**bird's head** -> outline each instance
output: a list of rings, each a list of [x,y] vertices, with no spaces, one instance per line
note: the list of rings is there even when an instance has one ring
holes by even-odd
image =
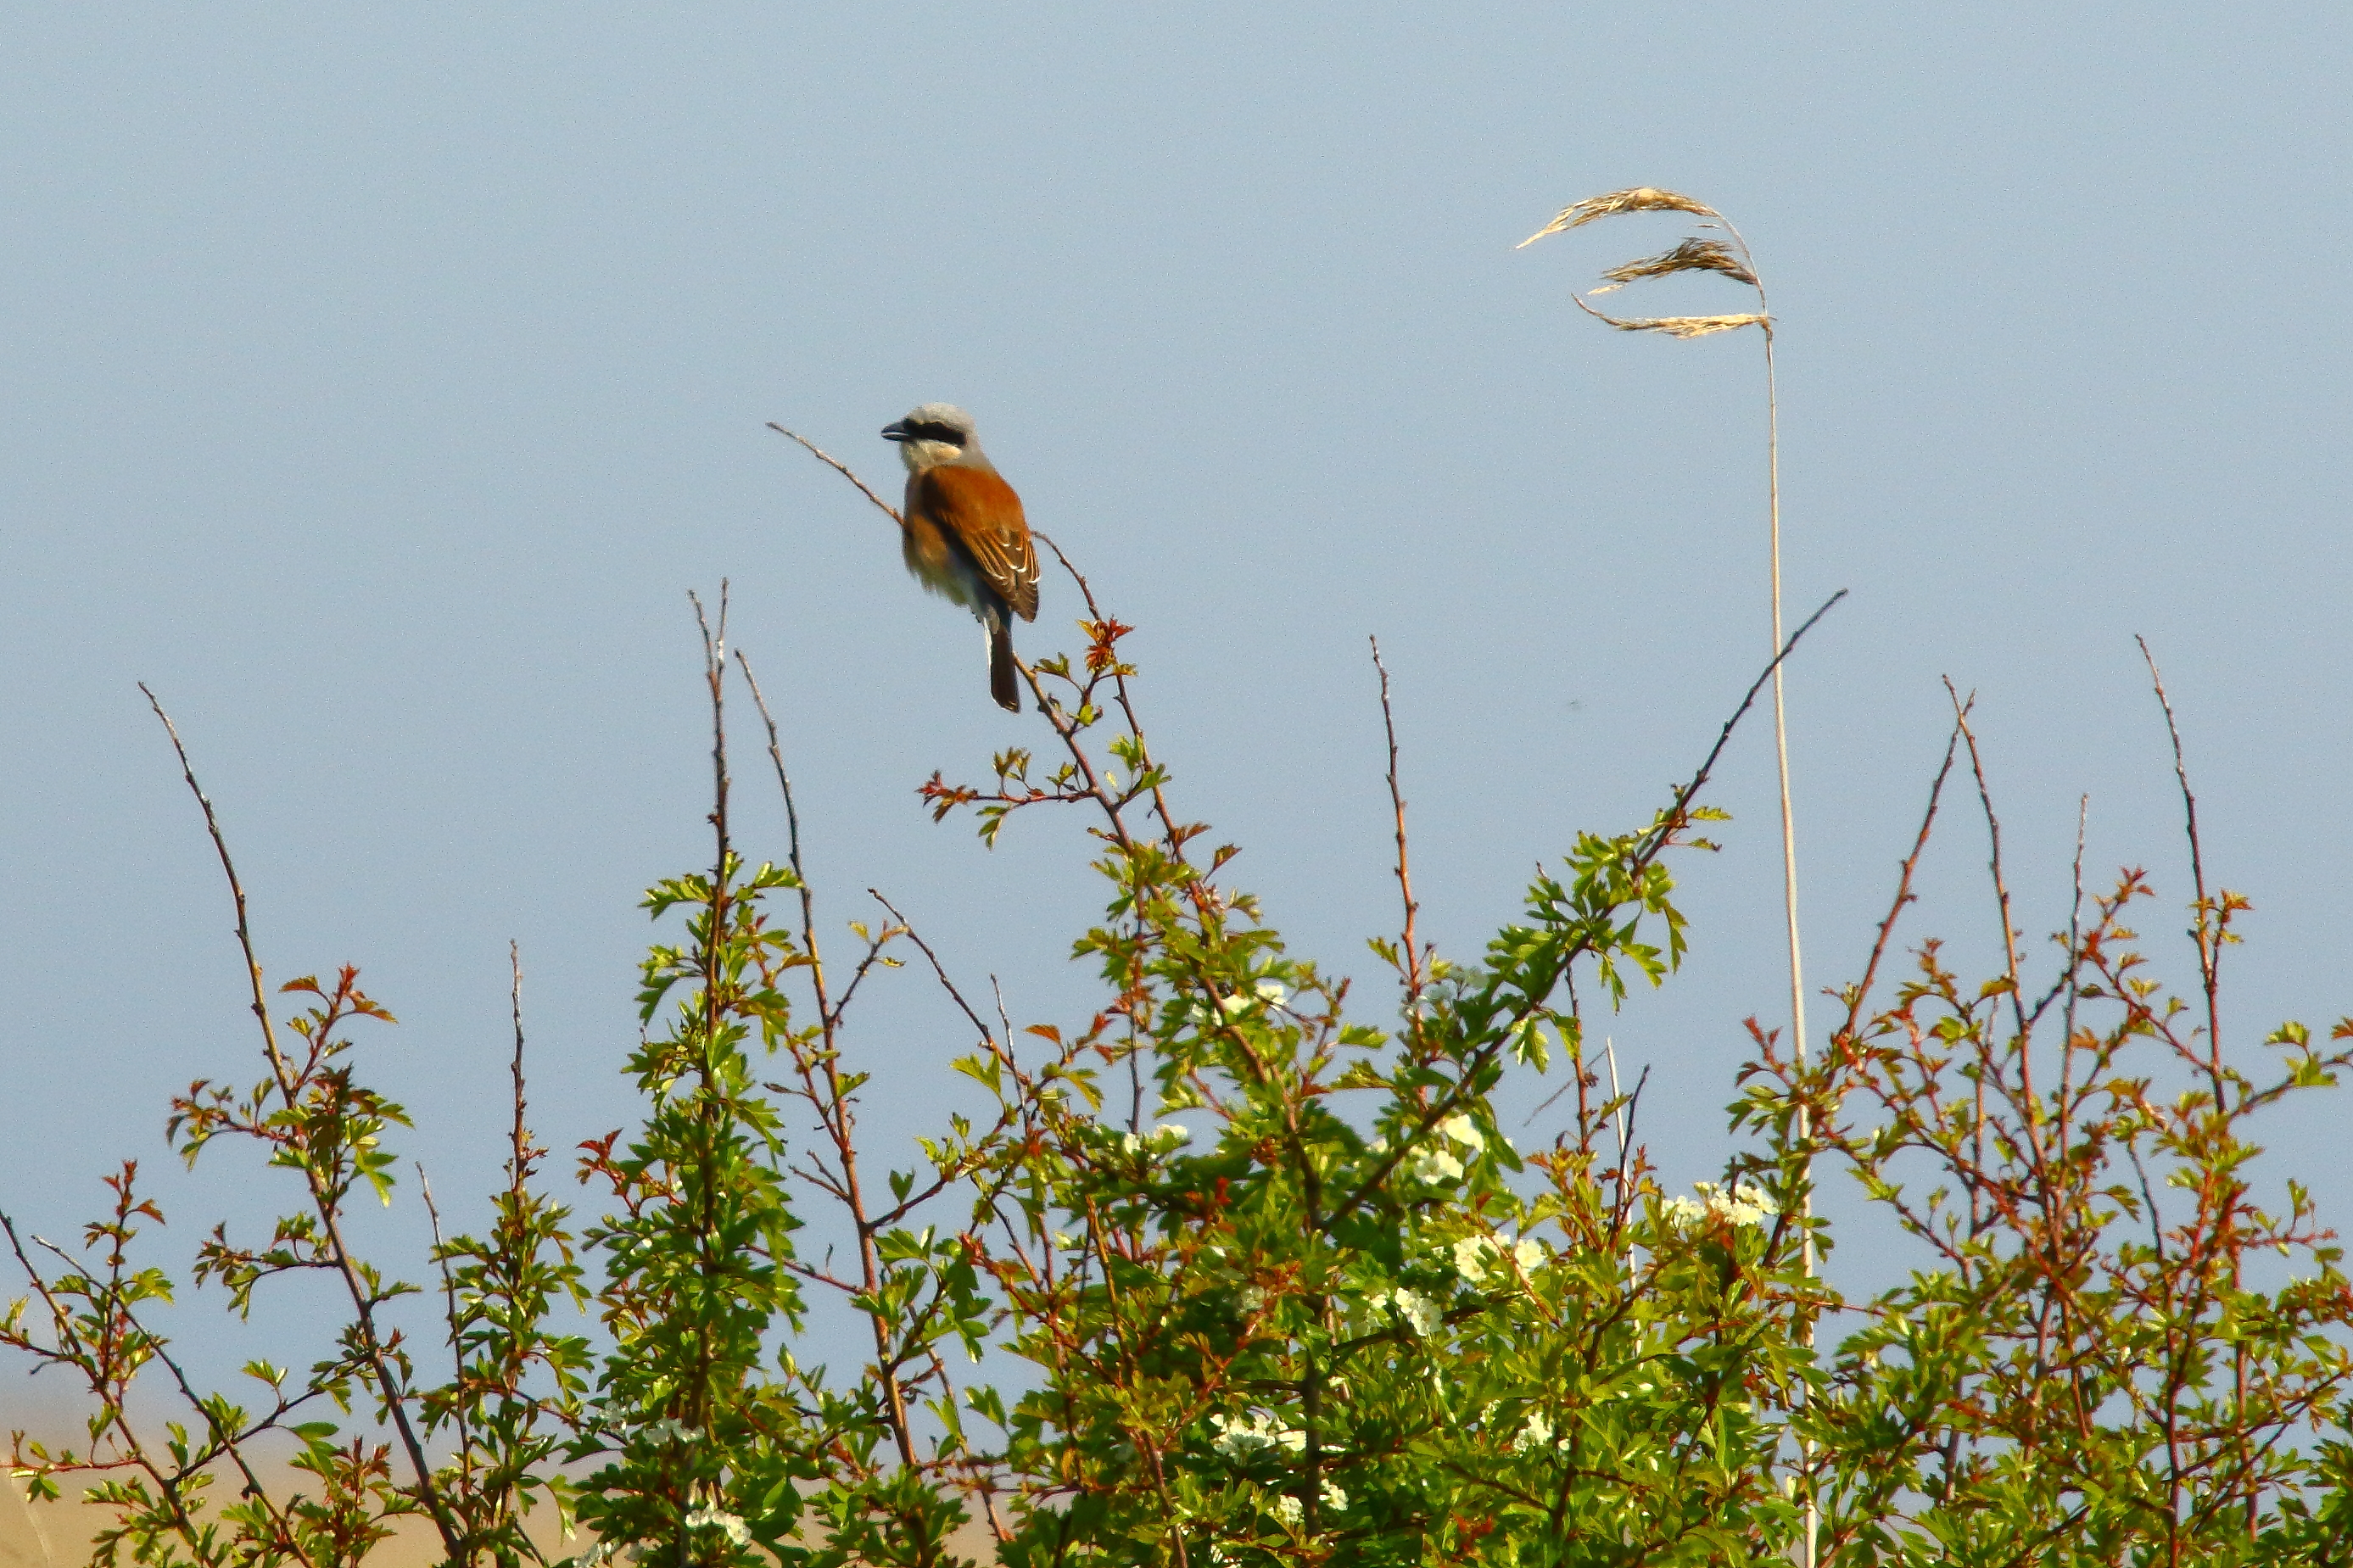
[[[912,473],[979,455],[972,416],[958,406],[943,403],[929,403],[916,407],[902,418],[881,428],[882,437],[899,444],[902,461]]]

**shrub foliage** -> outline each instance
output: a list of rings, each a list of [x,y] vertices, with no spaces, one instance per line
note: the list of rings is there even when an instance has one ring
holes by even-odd
[[[193,1274],[237,1314],[293,1275],[332,1279],[349,1311],[306,1372],[254,1361],[242,1395],[196,1388],[153,1321],[178,1284],[134,1258],[160,1213],[126,1162],[78,1250],[5,1231],[27,1282],[0,1340],[89,1390],[86,1441],[15,1440],[14,1474],[39,1499],[75,1489],[98,1511],[93,1561],[180,1564],[356,1563],[406,1519],[451,1563],[947,1563],[984,1542],[1004,1563],[1704,1563],[1762,1562],[2021,1563],[2329,1563],[2348,1553],[2348,1289],[2337,1249],[2299,1186],[2258,1202],[2253,1121],[2288,1097],[2330,1087],[2353,1053],[2290,1022],[2245,1049],[2223,1031],[2219,965],[2244,900],[2198,884],[2189,919],[2198,984],[2178,998],[2149,975],[2126,920],[2152,893],[2137,869],[2079,907],[2047,979],[2031,984],[1994,856],[2004,967],[1972,984],[1927,941],[1898,984],[1894,931],[1957,757],[1984,789],[1966,703],[1876,949],[1824,1047],[1808,1055],[1757,1026],[1730,1112],[1746,1142],[1718,1184],[1665,1191],[1584,1010],[1669,978],[1686,949],[1672,868],[1716,814],[1702,797],[1732,727],[1646,826],[1576,839],[1476,959],[1443,957],[1419,937],[1392,740],[1401,929],[1372,945],[1395,981],[1394,1005],[1352,1011],[1349,984],[1290,951],[1152,753],[1115,621],[1077,575],[1084,648],[1031,671],[1047,750],[1001,752],[982,784],[928,782],[923,803],[995,839],[1039,805],[1078,805],[1106,905],[1073,951],[1103,981],[1092,1016],[1016,1028],[968,994],[890,904],[828,969],[797,836],[780,864],[747,862],[731,835],[728,693],[751,694],[789,808],[785,759],[750,668],[705,625],[714,783],[711,864],[652,889],[641,1041],[626,1060],[645,1115],[577,1152],[593,1221],[555,1202],[526,1121],[518,1012],[512,1148],[483,1231],[441,1240],[420,1288],[354,1251],[343,1222],[353,1196],[390,1194],[404,1111],[364,1086],[354,1027],[391,1020],[349,970],[280,986],[303,1011],[281,1025],[247,942],[266,1071],[251,1088],[200,1081],[172,1106],[174,1147],[193,1165],[221,1142],[257,1147],[290,1197],[266,1242],[212,1233]],[[860,1142],[856,999],[902,961],[944,988],[970,1028],[967,1098],[900,1167]],[[1918,1267],[1876,1295],[1841,1294],[1812,1194],[1827,1180],[1906,1237]],[[1508,1079],[1550,1074],[1567,1125],[1546,1147],[1515,1149],[1493,1110]],[[828,1296],[862,1321],[872,1356],[846,1369],[803,1362],[809,1303]],[[181,1413],[153,1428],[131,1409],[141,1374],[165,1379]],[[245,898],[206,802],[241,921]],[[797,1248],[805,1220],[839,1246]]]

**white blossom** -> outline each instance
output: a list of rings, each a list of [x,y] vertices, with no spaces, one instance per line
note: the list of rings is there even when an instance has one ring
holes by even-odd
[[[1303,1508],[1297,1498],[1286,1494],[1278,1498],[1271,1506],[1271,1510],[1286,1527],[1296,1529],[1303,1522]]]
[[[1280,1007],[1286,1002],[1288,994],[1284,986],[1271,979],[1261,979],[1254,984],[1250,991],[1235,993],[1221,999],[1217,1005],[1227,1017],[1234,1017],[1261,1006]]]
[[[1548,1416],[1541,1410],[1529,1412],[1521,1431],[1514,1442],[1514,1451],[1522,1453],[1550,1446],[1553,1440],[1554,1430]]]
[[[1433,1332],[1442,1322],[1443,1315],[1440,1303],[1409,1289],[1400,1287],[1377,1294],[1371,1302],[1377,1308],[1384,1304],[1392,1305],[1419,1335],[1426,1336]]]
[[[1712,1184],[1698,1184],[1695,1189],[1704,1194],[1710,1213],[1736,1226],[1758,1226],[1778,1215],[1778,1211],[1765,1193],[1751,1184],[1740,1184],[1727,1193]]]
[[[1778,1211],[1765,1192],[1750,1184],[1738,1184],[1728,1190],[1710,1182],[1695,1183],[1696,1200],[1679,1196],[1666,1201],[1661,1208],[1669,1220],[1679,1226],[1687,1226],[1705,1215],[1739,1226],[1757,1226],[1778,1216]]]
[[[1335,1510],[1346,1510],[1349,1501],[1347,1493],[1338,1485],[1328,1478],[1322,1480],[1320,1490],[1320,1496],[1324,1505]]]
[[[690,1530],[714,1526],[720,1529],[734,1545],[741,1547],[748,1544],[750,1538],[748,1528],[741,1517],[719,1509],[714,1504],[703,1503],[689,1513],[685,1522]]]
[[[1413,1174],[1425,1183],[1450,1182],[1459,1180],[1465,1171],[1461,1161],[1442,1148],[1432,1146],[1417,1151],[1412,1161]]]
[[[1208,1419],[1219,1435],[1213,1440],[1213,1448],[1231,1459],[1239,1460],[1278,1448],[1295,1453],[1304,1450],[1305,1433],[1282,1426],[1275,1416],[1262,1413],[1253,1416],[1238,1419],[1214,1414]]]
[[[1515,1239],[1475,1234],[1460,1238],[1451,1245],[1451,1261],[1455,1272],[1468,1283],[1478,1284],[1493,1273],[1493,1259],[1507,1257],[1522,1275],[1532,1273],[1549,1257],[1544,1243],[1525,1235]]]
[[[1159,1157],[1190,1141],[1190,1130],[1179,1123],[1162,1123],[1142,1133],[1132,1131],[1121,1133],[1118,1146],[1123,1153],[1131,1156]]]
[[[1438,1130],[1450,1139],[1466,1148],[1475,1152],[1483,1149],[1485,1140],[1471,1117],[1465,1113],[1458,1113],[1438,1123]]]

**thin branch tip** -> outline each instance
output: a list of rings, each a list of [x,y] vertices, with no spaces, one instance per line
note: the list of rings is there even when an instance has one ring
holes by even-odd
[[[818,459],[833,468],[860,490],[870,502],[903,528],[903,520],[899,511],[881,498],[849,467],[797,432],[775,421],[768,421],[765,426],[797,443]]]

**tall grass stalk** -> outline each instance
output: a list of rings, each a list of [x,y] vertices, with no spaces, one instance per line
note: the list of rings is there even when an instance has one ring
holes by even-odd
[[[1616,213],[1674,210],[1699,216],[1701,227],[1720,227],[1733,243],[1689,237],[1667,252],[1626,263],[1605,273],[1608,283],[1588,293],[1604,295],[1640,279],[1692,271],[1714,271],[1755,289],[1758,304],[1755,313],[1674,317],[1618,317],[1596,309],[1582,292],[1570,296],[1581,310],[1616,329],[1691,338],[1754,326],[1762,333],[1767,414],[1768,542],[1771,637],[1778,662],[1772,668],[1773,721],[1781,824],[1791,1036],[1797,1061],[1803,1065],[1808,1042],[1793,806],[1786,721],[1785,677],[1778,657],[1784,647],[1778,403],[1773,320],[1750,247],[1734,224],[1713,207],[1676,193],[1641,186],[1580,201],[1562,210],[1548,226],[1521,243],[1522,248],[1536,240]],[[1819,1513],[1810,1496],[1806,1508],[1803,1563],[1814,1568]],[[1810,1229],[1804,1242],[1806,1273],[1814,1274],[1818,1261]],[[1811,1132],[1802,1108],[1797,1131],[1801,1140]],[[1812,1215],[1810,1170],[1803,1214]],[[1816,1344],[1810,1321],[1805,1337],[1809,1350]]]

